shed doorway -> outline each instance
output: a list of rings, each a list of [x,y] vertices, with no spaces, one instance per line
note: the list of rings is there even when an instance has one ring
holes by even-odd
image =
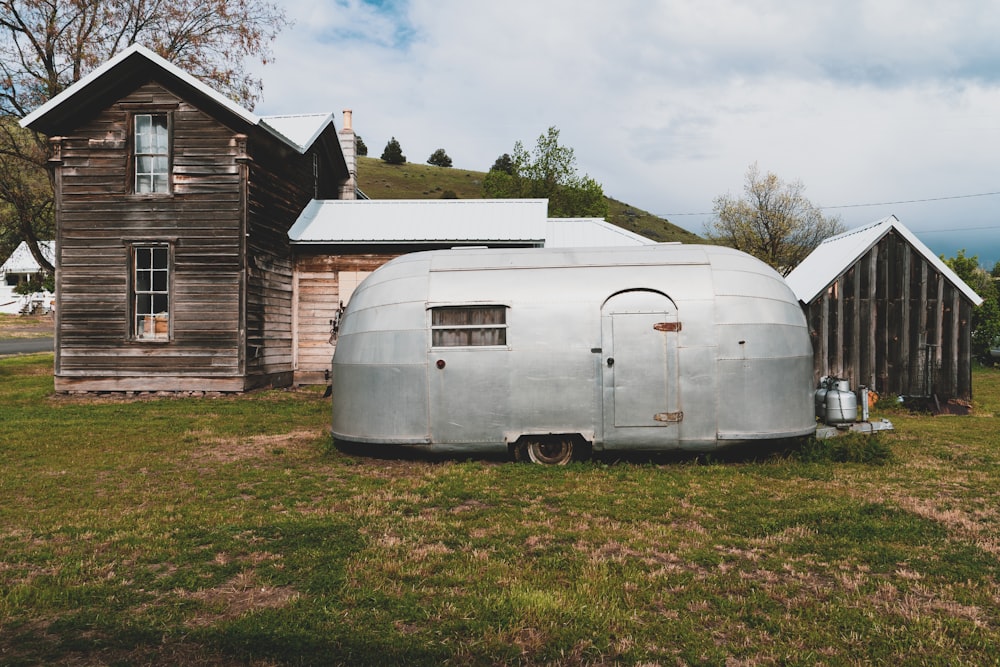
[[[678,440],[681,413],[678,392],[678,357],[677,353],[679,322],[676,306],[665,294],[650,290],[632,290],[614,295],[603,304],[602,311],[604,441],[606,447],[625,446],[654,440],[665,443]]]

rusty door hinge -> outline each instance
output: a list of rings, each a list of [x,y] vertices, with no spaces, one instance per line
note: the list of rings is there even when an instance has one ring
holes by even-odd
[[[682,330],[681,322],[663,322],[657,323],[653,325],[654,330],[662,332],[678,332]]]

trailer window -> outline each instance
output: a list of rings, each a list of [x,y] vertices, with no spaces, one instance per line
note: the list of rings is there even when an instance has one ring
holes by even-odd
[[[437,347],[500,346],[506,345],[506,306],[448,306],[432,308],[432,346]]]

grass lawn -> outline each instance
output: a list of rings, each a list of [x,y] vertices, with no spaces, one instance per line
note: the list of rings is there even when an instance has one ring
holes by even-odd
[[[818,456],[773,455],[752,460],[596,461],[553,468],[488,461],[388,460],[345,454],[329,446],[329,401],[314,391],[269,391],[238,398],[118,400],[52,396],[51,354],[0,360],[0,663],[268,665],[295,664],[530,664],[757,665],[780,664],[997,664],[1000,641],[1000,439],[994,414],[1000,412],[1000,370],[976,370],[974,415],[959,418],[891,413],[897,432],[879,436],[892,455],[888,463],[840,463]]]

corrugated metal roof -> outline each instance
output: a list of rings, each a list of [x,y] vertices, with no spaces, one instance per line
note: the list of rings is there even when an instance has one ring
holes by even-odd
[[[545,247],[595,247],[618,246],[651,245],[657,242],[619,227],[599,218],[548,218],[546,228]]]
[[[545,240],[547,208],[545,199],[449,200],[315,200],[309,203],[287,234],[295,244],[364,244],[485,243],[492,242],[542,244]]]
[[[305,119],[315,116],[301,116],[301,128],[296,121],[273,120],[279,118],[295,118],[290,116],[263,119],[142,45],[133,44],[27,115],[20,121],[21,127],[28,127],[64,105],[71,109],[75,106],[74,101],[86,93],[87,89],[106,76],[113,76],[116,68],[133,58],[144,58],[184,84],[249,124],[262,127],[281,141],[289,145],[300,153],[304,153],[319,134],[314,120],[312,128],[314,133],[305,131]],[[332,123],[332,114],[326,114],[325,118]]]
[[[982,299],[939,258],[893,215],[868,225],[854,229],[825,240],[787,276],[786,280],[798,299],[804,303],[809,303],[891,231],[895,230],[939,272],[943,275],[976,305],[981,305]]]
[[[656,242],[597,218],[547,218],[547,199],[450,199],[446,200],[313,200],[288,232],[291,242],[298,244],[524,244],[552,247],[597,247],[650,245]]]
[[[26,242],[22,241],[12,253],[8,259],[0,266],[0,276],[8,272],[15,273],[35,273],[42,269],[31,254]],[[39,244],[41,252],[50,262],[54,262],[54,241],[40,241]]]

